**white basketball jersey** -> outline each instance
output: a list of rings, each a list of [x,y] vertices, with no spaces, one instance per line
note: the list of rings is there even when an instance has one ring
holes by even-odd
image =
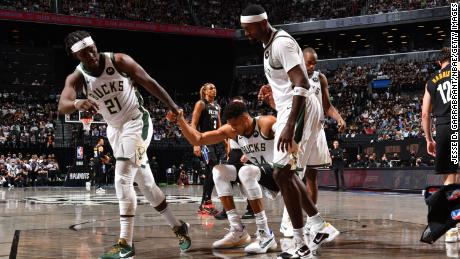
[[[242,152],[248,157],[250,161],[256,165],[268,164],[272,165],[273,161],[273,156],[274,140],[267,138],[261,134],[260,129],[258,125],[258,121],[259,117],[254,118],[255,128],[253,133],[251,137],[240,136],[240,135],[237,136],[238,144],[240,147]]]
[[[271,87],[276,108],[278,114],[277,118],[283,120],[287,120],[290,112],[290,108],[292,104],[293,92],[293,84],[290,80],[286,70],[283,66],[282,61],[278,60],[277,56],[280,51],[285,51],[288,49],[295,52],[295,57],[300,64],[301,69],[305,70],[305,74],[307,74],[302,51],[297,42],[286,32],[281,30],[280,30],[273,34],[269,42],[264,47],[264,69],[266,77]]]
[[[229,139],[229,143],[230,149],[240,149],[240,147],[236,141],[232,139]]]
[[[89,99],[97,103],[99,107],[98,111],[103,117],[106,122],[111,126],[117,128],[121,127],[125,122],[138,117],[146,111],[142,106],[143,102],[142,96],[137,92],[130,78],[126,75],[118,72],[114,64],[114,53],[101,53],[100,58],[100,62],[104,62],[105,66],[102,73],[98,76],[92,75],[83,68],[83,64],[79,64],[76,69],[84,76],[85,84],[83,88],[83,92],[87,97]]]
[[[323,107],[322,100],[322,95],[320,79],[319,77],[320,73],[319,71],[314,71],[312,76],[310,77],[309,78],[309,82],[311,91],[313,91],[315,95],[318,99],[321,105],[321,107]],[[320,120],[324,120],[324,113],[322,113],[323,115]]]

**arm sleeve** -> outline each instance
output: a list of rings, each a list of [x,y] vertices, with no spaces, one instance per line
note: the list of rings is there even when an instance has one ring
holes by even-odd
[[[296,66],[302,64],[302,60],[303,56],[301,55],[301,51],[299,51],[299,47],[297,43],[293,39],[285,37],[277,38],[275,42],[273,42],[272,51],[273,58],[275,62],[280,64],[286,72],[287,72]]]

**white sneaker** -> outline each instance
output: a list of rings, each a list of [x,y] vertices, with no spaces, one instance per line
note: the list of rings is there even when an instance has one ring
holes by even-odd
[[[244,246],[250,243],[251,242],[251,238],[244,226],[242,230],[238,230],[231,228],[227,234],[221,239],[214,242],[212,246],[216,249],[231,248],[237,247]]]
[[[329,224],[323,223],[315,225],[311,225],[310,235],[310,239],[308,245],[308,246],[312,252],[313,253],[315,253],[317,249],[321,246],[321,244],[325,243],[328,238],[331,241],[340,233],[334,228],[331,227],[333,226]],[[337,231],[333,232],[333,228]],[[329,225],[330,227],[326,226]]]
[[[452,258],[458,258],[459,256],[459,251],[458,247],[456,243],[445,243],[446,249],[446,253],[447,257]]]
[[[97,194],[104,194],[105,193],[105,189],[101,188],[98,188],[96,191]]]
[[[282,253],[277,256],[277,259],[290,259],[297,258],[301,259],[312,258],[312,253],[308,246],[302,243],[298,244],[296,244],[294,248]]]
[[[329,234],[329,235],[324,242],[324,243],[328,243],[333,241],[340,233],[333,225],[327,222],[325,222],[326,226],[325,232]]]
[[[280,232],[286,237],[290,238],[294,236],[293,233],[293,228],[292,223],[289,219],[289,221],[282,221],[280,227]]]
[[[456,227],[448,230],[445,235],[445,242],[448,243],[453,243],[458,241],[458,237],[459,233],[458,234],[458,230]]]
[[[257,234],[257,236],[256,240],[249,245],[244,248],[245,252],[251,254],[258,254],[267,253],[268,250],[271,249],[273,250],[277,248],[277,244],[273,232],[267,233],[263,230],[259,230]]]

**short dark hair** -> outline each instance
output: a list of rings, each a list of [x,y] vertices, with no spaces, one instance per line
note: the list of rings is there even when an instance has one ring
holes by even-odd
[[[242,12],[242,14],[243,16],[258,15],[263,13],[266,12],[264,8],[260,5],[253,4],[249,4]]]
[[[75,31],[73,32],[68,34],[65,39],[64,42],[65,50],[68,55],[72,55],[71,47],[77,42],[87,37],[89,37],[91,36],[89,32],[85,31]]]
[[[226,119],[227,120],[236,118],[248,112],[247,108],[245,104],[239,101],[235,101],[237,102],[230,102],[225,108],[224,112],[224,116]]]
[[[305,48],[303,51],[303,53],[307,53],[308,52],[313,54],[317,54],[315,50],[313,48],[309,47]]]
[[[443,47],[438,55],[437,60],[438,61],[442,62],[440,63],[449,62],[450,64],[451,56],[451,52],[449,47]]]

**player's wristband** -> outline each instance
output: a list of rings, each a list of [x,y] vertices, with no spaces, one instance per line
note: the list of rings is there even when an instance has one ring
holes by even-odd
[[[295,88],[294,86],[293,92],[294,90],[294,95],[305,96],[303,97],[307,96],[308,92],[308,90],[302,87],[300,87],[296,86]]]
[[[74,104],[74,108],[77,109],[77,106],[76,106],[79,101],[82,101],[82,99],[76,99],[73,104]]]

